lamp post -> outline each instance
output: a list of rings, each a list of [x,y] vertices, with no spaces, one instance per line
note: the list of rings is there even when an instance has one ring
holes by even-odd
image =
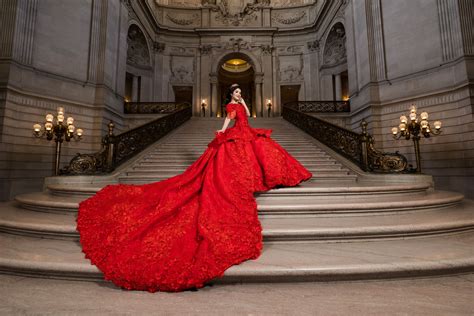
[[[439,135],[441,132],[441,121],[436,121],[433,123],[434,129],[432,129],[428,121],[428,112],[423,112],[418,116],[416,112],[416,107],[413,105],[410,110],[410,113],[408,117],[403,114],[400,118],[400,122],[399,127],[393,127],[391,131],[394,139],[399,139],[404,136],[406,140],[412,139],[414,143],[416,160],[417,166],[416,172],[421,174],[421,160],[419,142],[421,138],[421,135],[428,139],[432,135]]]
[[[37,123],[33,125],[34,133],[33,131],[35,137],[41,137],[46,136],[47,140],[53,140],[53,136],[56,143],[55,164],[55,175],[59,175],[59,166],[61,151],[61,146],[64,139],[68,142],[73,138],[79,140],[80,140],[83,134],[83,130],[79,128],[76,129],[74,125],[73,126],[74,120],[73,116],[66,119],[66,124],[64,124],[64,107],[58,107],[57,112],[56,122],[54,122],[54,115],[49,112],[46,116],[46,121],[44,124],[44,131],[42,125]]]

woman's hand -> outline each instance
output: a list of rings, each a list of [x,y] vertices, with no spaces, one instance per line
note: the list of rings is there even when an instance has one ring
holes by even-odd
[[[216,133],[222,133],[226,130],[221,129],[219,130],[217,130]]]
[[[242,97],[239,101],[239,103],[241,103],[245,108],[247,116],[249,116],[250,118],[251,115],[249,110],[243,98]]]

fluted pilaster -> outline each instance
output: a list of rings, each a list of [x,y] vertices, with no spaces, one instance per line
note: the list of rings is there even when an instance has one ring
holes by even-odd
[[[88,70],[88,81],[97,82],[102,82],[104,78],[104,64],[106,45],[107,23],[107,10],[108,0],[93,0],[92,5],[92,11],[90,35]]]
[[[461,56],[462,54],[462,42],[461,27],[459,19],[459,13],[456,1],[450,0],[437,0],[438,10],[438,15],[439,19],[443,61],[449,61]],[[471,21],[471,34],[472,32],[472,19]]]
[[[369,50],[370,76],[370,81],[379,81],[387,79],[386,59],[385,52],[385,47],[383,31],[383,23],[381,5],[381,0],[366,0],[366,17],[368,40]]]

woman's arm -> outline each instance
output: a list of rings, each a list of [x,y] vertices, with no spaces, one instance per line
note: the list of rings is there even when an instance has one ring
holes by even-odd
[[[251,116],[250,112],[243,98],[241,98],[240,101],[240,103],[244,106],[245,110],[246,110],[247,116]]]
[[[221,129],[217,131],[218,133],[223,132],[226,130],[231,120],[230,118],[226,117],[222,129]]]

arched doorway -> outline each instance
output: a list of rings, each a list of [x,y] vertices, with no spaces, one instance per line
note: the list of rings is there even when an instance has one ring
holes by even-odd
[[[245,100],[250,112],[254,118],[256,117],[255,86],[255,69],[250,59],[245,54],[239,53],[232,53],[225,56],[221,61],[218,71],[218,99],[220,105],[216,113],[218,117],[225,115],[225,102],[227,97],[228,89],[231,84],[236,83],[240,85],[242,92],[242,96]]]

